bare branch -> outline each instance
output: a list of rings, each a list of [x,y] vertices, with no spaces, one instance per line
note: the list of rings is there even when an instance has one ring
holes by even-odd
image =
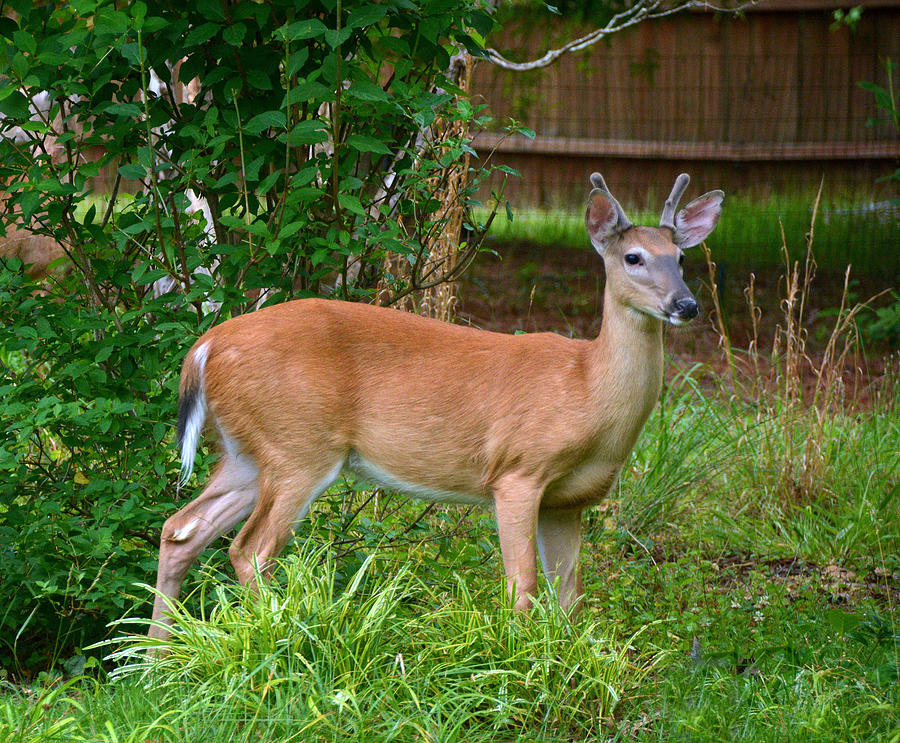
[[[486,50],[487,59],[503,69],[514,71],[526,71],[547,67],[564,54],[582,50],[613,34],[617,33],[646,20],[663,17],[691,9],[704,9],[729,12],[736,12],[756,4],[757,0],[740,1],[732,7],[721,7],[707,0],[677,0],[673,3],[666,0],[639,0],[634,5],[615,15],[603,26],[554,50],[549,51],[539,58],[528,62],[513,62],[491,47]]]

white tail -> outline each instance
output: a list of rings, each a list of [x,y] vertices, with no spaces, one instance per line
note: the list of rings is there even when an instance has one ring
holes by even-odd
[[[186,358],[182,372],[179,429],[184,473],[190,472],[204,414],[223,455],[203,493],[166,521],[162,533],[154,619],[165,621],[166,597],[176,598],[188,568],[206,545],[247,518],[229,551],[240,582],[252,582],[257,564],[265,569],[286,544],[295,522],[345,468],[387,487],[441,502],[480,503],[495,509],[505,572],[518,609],[527,608],[537,587],[536,552],[565,607],[574,604],[581,593],[578,559],[582,510],[607,496],[659,396],[663,372],[663,322],[679,324],[697,315],[697,304],[680,276],[681,251],[702,241],[716,226],[723,196],[719,191],[706,194],[675,214],[676,203],[688,180],[681,175],[667,202],[659,228],[633,226],[596,173],[586,215],[587,232],[607,268],[602,328],[595,341],[571,340],[549,333],[516,336],[479,331],[375,306],[315,299],[294,301],[229,320],[202,336]],[[151,635],[166,636],[164,626],[153,625]]]

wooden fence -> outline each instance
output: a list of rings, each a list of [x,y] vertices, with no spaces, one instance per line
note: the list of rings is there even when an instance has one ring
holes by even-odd
[[[502,161],[522,171],[524,179],[511,183],[509,193],[520,203],[550,205],[583,196],[590,170],[602,170],[626,200],[642,202],[648,191],[667,189],[677,171],[688,170],[700,188],[723,187],[729,191],[812,190],[824,175],[831,190],[882,196],[891,188],[874,182],[897,167],[900,149],[897,130],[888,124],[868,124],[881,115],[871,93],[859,88],[858,81],[887,82],[883,59],[892,58],[900,64],[900,1],[883,0],[865,9],[855,30],[834,26],[829,0],[780,0],[780,4],[765,3],[739,17],[701,12],[647,22],[535,73],[508,72],[484,61],[476,67],[472,88],[500,124],[510,116],[538,132],[534,141],[487,131],[475,141],[480,154],[496,149]],[[523,14],[490,39],[492,45],[521,59],[533,59],[544,51],[589,30],[546,15],[539,21]]]

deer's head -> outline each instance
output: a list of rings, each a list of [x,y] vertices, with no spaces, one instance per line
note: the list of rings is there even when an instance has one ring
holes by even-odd
[[[676,213],[677,205],[690,180],[687,174],[680,174],[664,206],[659,227],[636,226],[628,219],[620,205],[610,192],[600,174],[595,172],[590,178],[594,188],[591,192],[585,218],[587,230],[593,245],[603,259],[607,276],[607,291],[612,299],[627,308],[676,325],[688,322],[698,314],[698,305],[682,278],[683,251],[700,243],[713,231],[720,215],[724,193],[718,190],[703,194]]]

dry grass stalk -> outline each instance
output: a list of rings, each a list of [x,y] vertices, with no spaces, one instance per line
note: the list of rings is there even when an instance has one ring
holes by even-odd
[[[713,316],[714,328],[719,338],[718,345],[725,353],[728,367],[732,376],[732,393],[737,394],[738,388],[736,366],[731,342],[725,327],[724,318],[719,297],[719,288],[716,279],[716,265],[712,260],[708,247],[704,241],[701,245],[707,264],[713,307]]]
[[[768,359],[763,358],[759,344],[759,325],[762,309],[757,305],[754,275],[744,292],[750,314],[752,338],[748,349],[750,396],[757,410],[756,425],[764,425],[768,431],[769,458],[778,473],[776,489],[781,496],[793,501],[811,499],[818,495],[828,467],[829,423],[844,410],[846,401],[844,376],[854,363],[859,346],[856,321],[858,315],[872,300],[850,306],[849,295],[850,266],[846,270],[840,304],[835,322],[828,335],[823,353],[816,360],[807,350],[810,317],[809,304],[816,265],[813,251],[814,231],[822,192],[821,185],[812,210],[810,230],[806,236],[806,251],[802,261],[791,261],[782,228],[782,248],[785,264],[783,297],[780,303],[782,322],[777,326]],[[736,390],[740,389],[735,357],[726,335],[714,277],[714,266],[708,258],[713,293],[714,326],[719,334]],[[811,393],[805,393],[804,379],[811,381]]]
[[[754,399],[757,409],[761,406],[767,390],[759,384],[763,378],[761,371],[760,362],[759,328],[762,312],[756,302],[755,285],[755,274],[751,273],[748,285],[744,290],[744,295],[746,300],[751,321],[751,337],[747,352],[753,367],[752,381],[754,386]]]

